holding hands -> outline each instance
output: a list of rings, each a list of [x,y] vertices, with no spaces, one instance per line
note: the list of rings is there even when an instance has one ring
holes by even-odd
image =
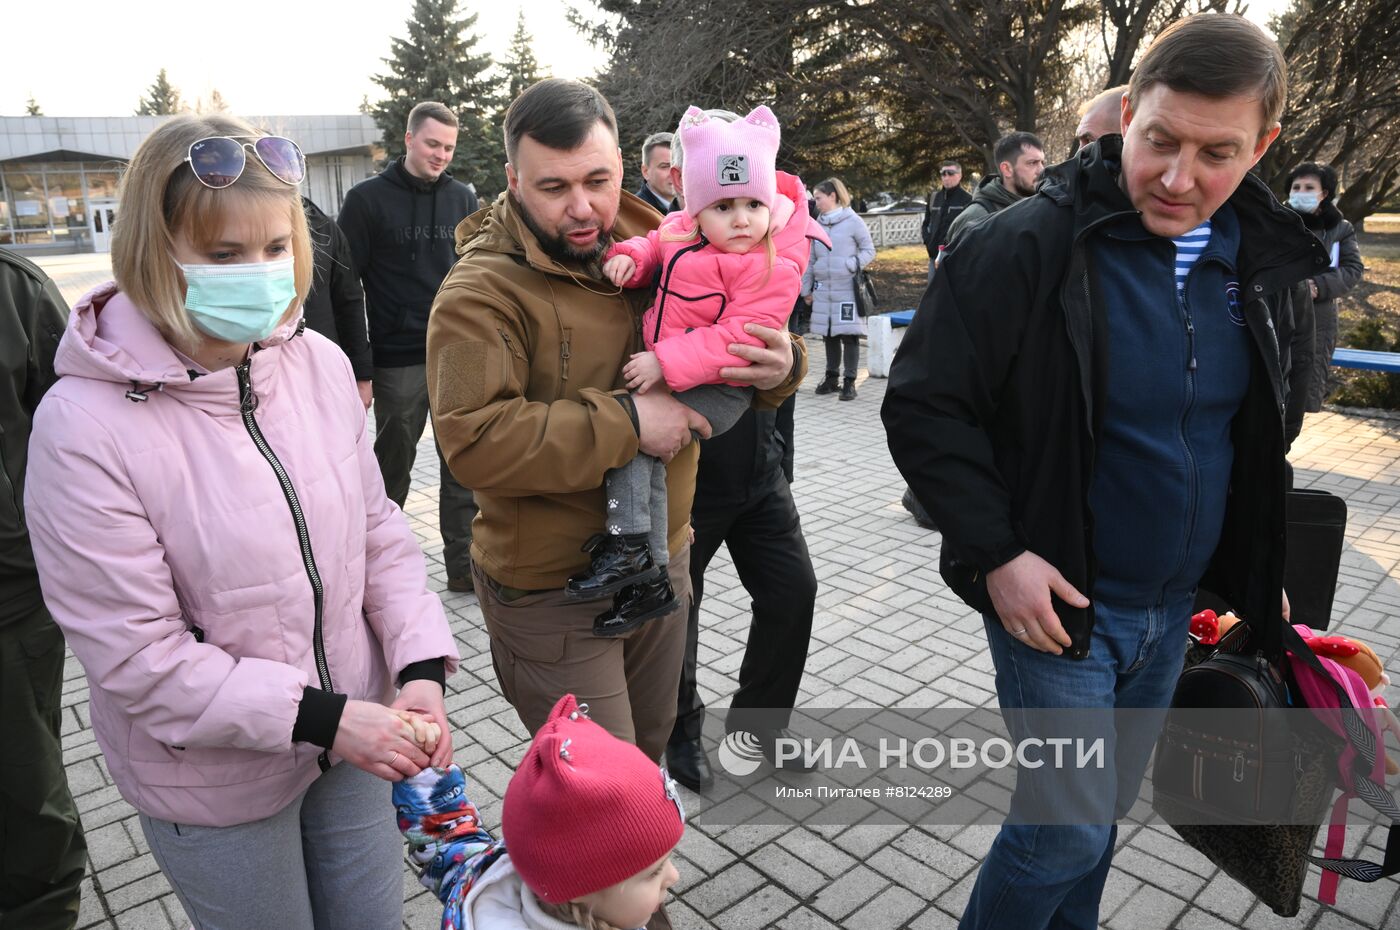
[[[396,781],[416,775],[424,768],[445,766],[451,763],[452,749],[441,687],[433,681],[415,680],[405,685],[391,708],[373,702],[352,700],[346,701],[331,750],[355,766],[385,780]]]
[[[662,381],[662,370],[656,352],[647,352],[634,353],[623,368],[623,374],[628,388],[640,394],[646,393],[649,389]]]
[[[636,261],[630,257],[622,254],[618,254],[605,261],[602,268],[604,275],[616,286],[621,287],[634,275],[636,268]]]

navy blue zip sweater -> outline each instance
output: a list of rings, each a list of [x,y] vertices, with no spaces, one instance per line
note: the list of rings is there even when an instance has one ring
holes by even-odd
[[[1230,426],[1250,383],[1250,339],[1241,310],[1235,263],[1240,237],[1238,220],[1228,203],[1213,216],[1211,242],[1189,273],[1182,299],[1175,288],[1173,242],[1150,234],[1136,217],[1113,222],[1091,242],[1091,266],[1107,310],[1108,336],[1106,403],[1090,494],[1099,571],[1092,596],[1113,603],[1145,607],[1191,594],[1205,571],[1220,538],[1234,455]]]

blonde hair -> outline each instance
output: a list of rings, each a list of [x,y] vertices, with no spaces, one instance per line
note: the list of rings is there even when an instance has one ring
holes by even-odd
[[[659,237],[662,241],[671,242],[683,242],[698,239],[701,235],[698,219],[686,233],[673,228],[667,228],[659,231]],[[766,251],[768,266],[770,273],[776,258],[776,247],[774,241],[771,220],[770,225],[762,241]]]
[[[844,183],[836,177],[831,177],[820,182],[813,189],[829,196],[835,196],[839,206],[846,207],[851,204],[851,197]]]
[[[205,187],[185,163],[191,144],[206,137],[229,136],[239,140],[256,138],[260,133],[242,119],[216,114],[202,116],[183,115],[162,124],[141,143],[124,175],[120,189],[121,220],[113,229],[112,268],[119,288],[172,346],[187,352],[196,349],[204,339],[185,309],[186,285],[175,254],[177,233],[184,232],[196,247],[203,250],[216,242],[230,216],[237,210],[254,205],[285,205],[291,219],[291,249],[295,264],[296,299],[287,315],[297,313],[311,286],[314,254],[297,188],[275,178],[251,152],[244,172],[232,186],[216,190]]]
[[[561,904],[552,904],[538,899],[543,914],[575,925],[583,930],[620,930],[611,924],[593,915],[592,909],[576,902],[569,902]]]

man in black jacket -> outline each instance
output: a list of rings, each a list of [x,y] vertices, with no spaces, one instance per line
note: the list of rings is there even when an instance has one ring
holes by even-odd
[[[456,260],[454,233],[457,223],[478,210],[477,194],[447,171],[457,144],[458,118],[449,108],[437,102],[422,102],[411,111],[405,136],[406,153],[378,175],[356,185],[348,192],[337,220],[348,241],[356,271],[362,280],[368,305],[369,336],[373,357],[373,389],[376,430],[375,450],[389,497],[402,507],[409,491],[411,471],[429,411],[425,361],[428,315],[439,287]],[[478,511],[471,491],[458,485],[443,461],[439,447],[440,484],[439,517],[449,591],[471,591],[471,523]]]
[[[645,138],[642,149],[641,172],[644,182],[635,194],[663,215],[671,211],[676,192],[671,178],[673,134],[668,132],[656,132]]]
[[[77,811],[67,783],[61,749],[61,695],[65,652],[63,636],[44,606],[22,508],[28,441],[33,414],[46,390],[57,380],[53,362],[69,309],[52,281],[36,265],[0,248],[0,733],[4,733],[4,758],[0,760],[0,918],[0,925],[28,930],[71,930],[77,923],[87,848]]]
[[[355,271],[348,241],[338,225],[306,197],[302,197],[303,208],[314,246],[314,271],[312,287],[304,303],[303,313],[307,326],[335,342],[349,358],[363,404],[368,408],[372,398],[373,361],[366,328],[364,293]]]
[[[921,237],[929,257],[929,282],[933,278],[939,251],[946,245],[950,226],[964,208],[972,202],[972,196],[962,186],[962,169],[957,161],[945,161],[939,168],[941,186],[927,204],[921,228]]]
[[[1045,768],[1020,772],[1009,819],[989,851],[962,918],[962,928],[1094,928],[1116,834],[1113,823],[1132,803],[1180,670],[1193,596],[1199,583],[1222,596],[1247,619],[1277,623],[1287,607],[1282,594],[1284,519],[1283,422],[1291,320],[1290,287],[1326,262],[1320,247],[1249,171],[1277,136],[1286,89],[1285,63],[1275,43],[1241,17],[1213,14],[1180,20],[1159,35],[1137,69],[1122,109],[1125,136],[1107,135],[1052,171],[1036,195],[972,228],[950,248],[894,362],[883,412],[893,459],[945,533],[940,568],[949,588],[982,613],[1002,708],[1148,708],[1151,724],[1109,732],[1112,766],[1106,775]],[[1029,804],[1048,790],[1057,807],[1094,816],[1040,827]]]

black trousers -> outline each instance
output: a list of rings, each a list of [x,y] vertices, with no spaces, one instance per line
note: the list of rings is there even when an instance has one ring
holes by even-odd
[[[672,744],[700,738],[706,711],[696,686],[697,646],[705,570],[721,544],[726,544],[742,584],[752,598],[752,620],[738,679],[739,685],[725,723],[728,731],[786,727],[800,687],[810,639],[817,587],[815,575],[791,492],[784,477],[775,470],[742,504],[706,507],[698,498],[691,517],[696,537],[691,549],[690,571],[694,593],[688,619],[686,653],[680,682],[677,720],[671,736]]]

